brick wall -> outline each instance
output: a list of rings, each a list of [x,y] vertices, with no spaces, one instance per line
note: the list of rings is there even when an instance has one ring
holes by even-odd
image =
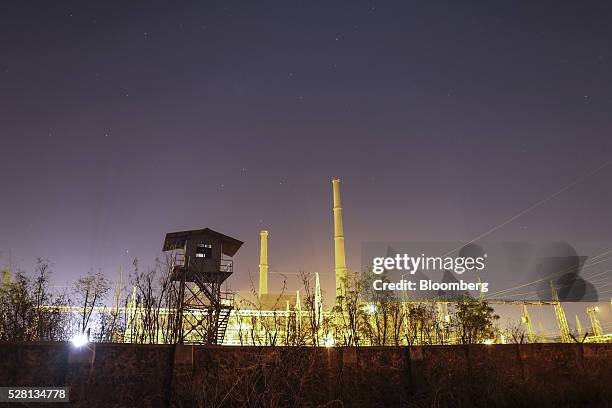
[[[326,348],[187,346],[114,344],[94,344],[76,351],[69,343],[22,343],[18,344],[0,344],[0,386],[70,386],[72,406],[96,407],[131,406],[157,407],[228,406],[342,406],[457,406],[547,406],[604,406],[612,401],[612,344],[546,344],[398,347]]]

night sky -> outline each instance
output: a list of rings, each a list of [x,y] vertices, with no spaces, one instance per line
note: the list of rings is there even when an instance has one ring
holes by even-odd
[[[249,287],[249,270],[256,278],[260,229],[269,229],[270,270],[278,272],[319,271],[329,293],[333,284],[332,175],[341,177],[348,265],[358,269],[362,241],[470,240],[612,160],[612,7],[609,2],[320,2],[287,0],[275,2],[112,3],[106,2],[2,2],[0,17],[0,260],[29,270],[36,257],[49,258],[55,265],[55,279],[61,286],[98,267],[113,278],[120,266],[128,270],[134,256],[147,266],[159,255],[165,232],[208,227],[246,241],[237,255],[231,286],[237,290]],[[494,240],[612,241],[612,163],[488,236]],[[280,287],[280,276],[272,275],[271,290]]]

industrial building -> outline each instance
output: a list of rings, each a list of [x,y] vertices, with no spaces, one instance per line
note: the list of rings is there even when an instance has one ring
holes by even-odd
[[[429,301],[401,299],[392,301],[395,314],[391,316],[392,333],[362,333],[356,324],[357,315],[370,330],[376,330],[383,314],[374,303],[367,304],[361,298],[346,299],[352,289],[344,286],[353,276],[346,264],[340,180],[337,176],[332,181],[332,195],[335,289],[334,298],[328,297],[324,304],[318,272],[313,274],[299,289],[279,293],[269,292],[270,276],[268,230],[260,230],[260,255],[256,299],[239,299],[234,293],[222,290],[222,286],[234,272],[233,259],[242,245],[242,241],[208,228],[167,233],[162,249],[169,255],[169,284],[165,305],[145,306],[138,298],[135,287],[125,303],[121,303],[121,289],[116,293],[112,308],[105,306],[94,308],[94,312],[101,315],[110,313],[123,318],[124,322],[121,332],[113,333],[112,341],[144,343],[176,343],[242,345],[306,345],[323,346],[346,345],[370,345],[452,344],[458,342],[454,335],[449,306],[455,301],[447,297]],[[578,314],[572,331],[555,287],[551,282],[552,299],[548,301],[485,299],[489,305],[509,305],[521,310],[521,342],[611,342],[612,338],[607,326],[600,323],[601,306],[591,305],[585,310],[590,322],[589,327],[583,326]],[[546,333],[541,324],[537,333],[529,308],[552,307],[558,331]],[[414,324],[409,317],[409,311],[415,305],[427,305],[432,313],[426,327],[420,327],[421,337],[409,333]],[[82,306],[53,306],[67,313],[82,313]],[[487,343],[504,343],[512,340],[499,333],[495,338],[486,339]],[[4,276],[5,286],[11,277]]]
[[[180,342],[237,345],[299,344],[322,345],[334,345],[343,334],[338,333],[338,323],[346,312],[338,304],[344,293],[348,275],[345,250],[340,179],[333,176],[332,183],[333,202],[335,297],[328,300],[324,308],[318,273],[314,275],[314,285],[303,293],[299,290],[276,293],[269,292],[268,230],[260,230],[260,254],[257,299],[255,303],[236,301],[231,293],[223,293],[220,289],[222,282],[229,278],[233,270],[232,258],[243,243],[238,240],[208,229],[171,233],[166,236],[163,251],[172,251],[175,263],[173,280],[177,282],[176,306],[162,314],[178,316],[175,321],[176,339]],[[571,333],[563,307],[556,294],[556,289],[552,285],[553,301],[514,301],[487,299],[488,303],[517,305],[522,311],[521,321],[526,334],[524,342],[551,341],[571,342],[575,339]],[[558,336],[547,336],[543,333],[536,334],[528,308],[535,305],[547,305],[553,307],[559,329]],[[430,302],[435,304],[437,325],[439,332],[432,341],[446,343],[455,341],[450,330],[449,300]],[[587,310],[591,323],[590,335],[581,341],[609,341],[612,337],[604,334],[597,316],[599,309],[594,307]],[[375,319],[376,306],[363,304],[358,306]],[[398,301],[405,312],[412,301]],[[405,315],[399,324],[400,328],[408,325]],[[586,332],[576,315],[579,331]],[[490,342],[506,342],[503,336]],[[358,339],[363,344],[369,343],[365,337]],[[405,339],[399,339],[402,344],[410,342]],[[137,321],[137,311],[132,310]]]

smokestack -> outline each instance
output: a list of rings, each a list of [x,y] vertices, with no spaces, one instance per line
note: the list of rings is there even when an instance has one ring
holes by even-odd
[[[260,249],[259,277],[259,297],[268,293],[268,263],[267,246],[268,231],[263,229],[260,233],[261,240]]]
[[[339,177],[333,177],[332,181],[333,189],[333,207],[334,223],[335,265],[336,298],[342,295],[344,291],[343,288],[347,273],[345,254],[344,235],[343,231],[342,212],[340,192],[340,181]]]

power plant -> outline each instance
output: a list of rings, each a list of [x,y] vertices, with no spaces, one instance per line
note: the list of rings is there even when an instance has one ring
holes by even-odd
[[[188,315],[188,319],[182,318],[188,329],[183,328],[181,341],[192,343],[205,342],[232,345],[245,345],[287,344],[291,342],[305,342],[312,345],[334,345],[344,335],[330,327],[336,327],[339,321],[347,321],[346,311],[338,313],[332,310],[339,307],[347,293],[344,286],[348,278],[340,185],[340,177],[332,177],[332,195],[335,295],[324,308],[318,272],[314,274],[314,281],[297,290],[287,290],[280,293],[270,292],[269,270],[269,230],[260,230],[259,271],[256,302],[235,302],[225,308],[226,314],[215,309],[215,301],[211,302],[209,294],[203,289],[207,303],[214,305],[208,309],[185,304],[179,309],[183,316]],[[516,301],[487,299],[488,304],[515,305],[521,308],[521,324],[525,331],[524,342],[558,341],[563,342],[574,341],[568,325],[566,315],[555,288],[551,283],[552,301]],[[559,328],[559,336],[547,336],[543,333],[536,334],[528,306],[551,305]],[[431,341],[450,345],[457,340],[449,329],[451,325],[451,316],[448,311],[451,301],[432,301],[437,311],[434,323],[441,331]],[[588,313],[592,323],[586,341],[610,341],[612,335],[604,335],[596,315],[598,308],[589,308]],[[423,303],[404,299],[400,301],[404,315],[399,323],[399,330],[408,331],[409,320],[407,311],[411,305]],[[360,299],[358,309],[367,319],[376,319],[376,305],[364,303]],[[399,344],[406,344],[406,334],[401,334]],[[365,336],[361,336],[359,344],[368,344]],[[184,264],[183,256],[179,251],[177,261]],[[210,321],[208,330],[197,328]],[[505,337],[501,334],[499,339],[489,341],[506,342]],[[208,341],[202,339],[200,333],[208,333]],[[198,291],[191,291],[185,287],[186,292],[198,295]],[[309,340],[296,340],[300,335]],[[304,333],[305,327],[310,327],[309,332]],[[215,263],[217,270],[220,264]]]
[[[394,300],[387,310],[379,310],[378,305],[357,297],[344,285],[350,278],[346,260],[340,180],[337,176],[332,178],[332,198],[334,257],[334,299],[328,298],[325,308],[318,272],[304,277],[299,288],[275,293],[271,290],[269,256],[269,230],[260,230],[259,271],[257,289],[254,301],[246,297],[236,300],[233,292],[222,291],[222,285],[233,273],[233,258],[243,242],[208,228],[167,233],[162,250],[170,254],[170,282],[167,306],[156,306],[154,311],[146,310],[138,299],[134,288],[130,301],[124,306],[120,306],[119,295],[113,305],[113,313],[126,315],[125,329],[118,341],[129,342],[246,345],[313,345],[320,346],[377,344],[381,345],[452,344],[460,341],[453,332],[453,317],[449,312],[449,306],[454,304],[454,300],[412,300],[405,298]],[[587,312],[591,324],[589,328],[584,328],[576,314],[576,332],[570,330],[565,311],[551,280],[552,301],[529,301],[494,299],[485,299],[489,305],[512,305],[520,308],[521,342],[612,342],[612,334],[606,334],[598,317],[600,310],[599,306],[588,307]],[[545,334],[541,319],[538,334],[534,329],[534,322],[529,312],[529,306],[551,306],[559,329],[556,335]],[[428,304],[432,311],[431,316],[416,325],[409,310]],[[383,313],[393,327],[381,337],[374,332],[381,323],[379,319]],[[494,338],[485,339],[487,344],[508,342],[508,336],[500,333]],[[77,313],[82,309],[74,306],[61,306],[61,311]],[[369,333],[361,333],[357,327],[360,323],[368,328]],[[107,307],[97,307],[96,313],[108,312]],[[151,316],[158,320],[151,324]]]

